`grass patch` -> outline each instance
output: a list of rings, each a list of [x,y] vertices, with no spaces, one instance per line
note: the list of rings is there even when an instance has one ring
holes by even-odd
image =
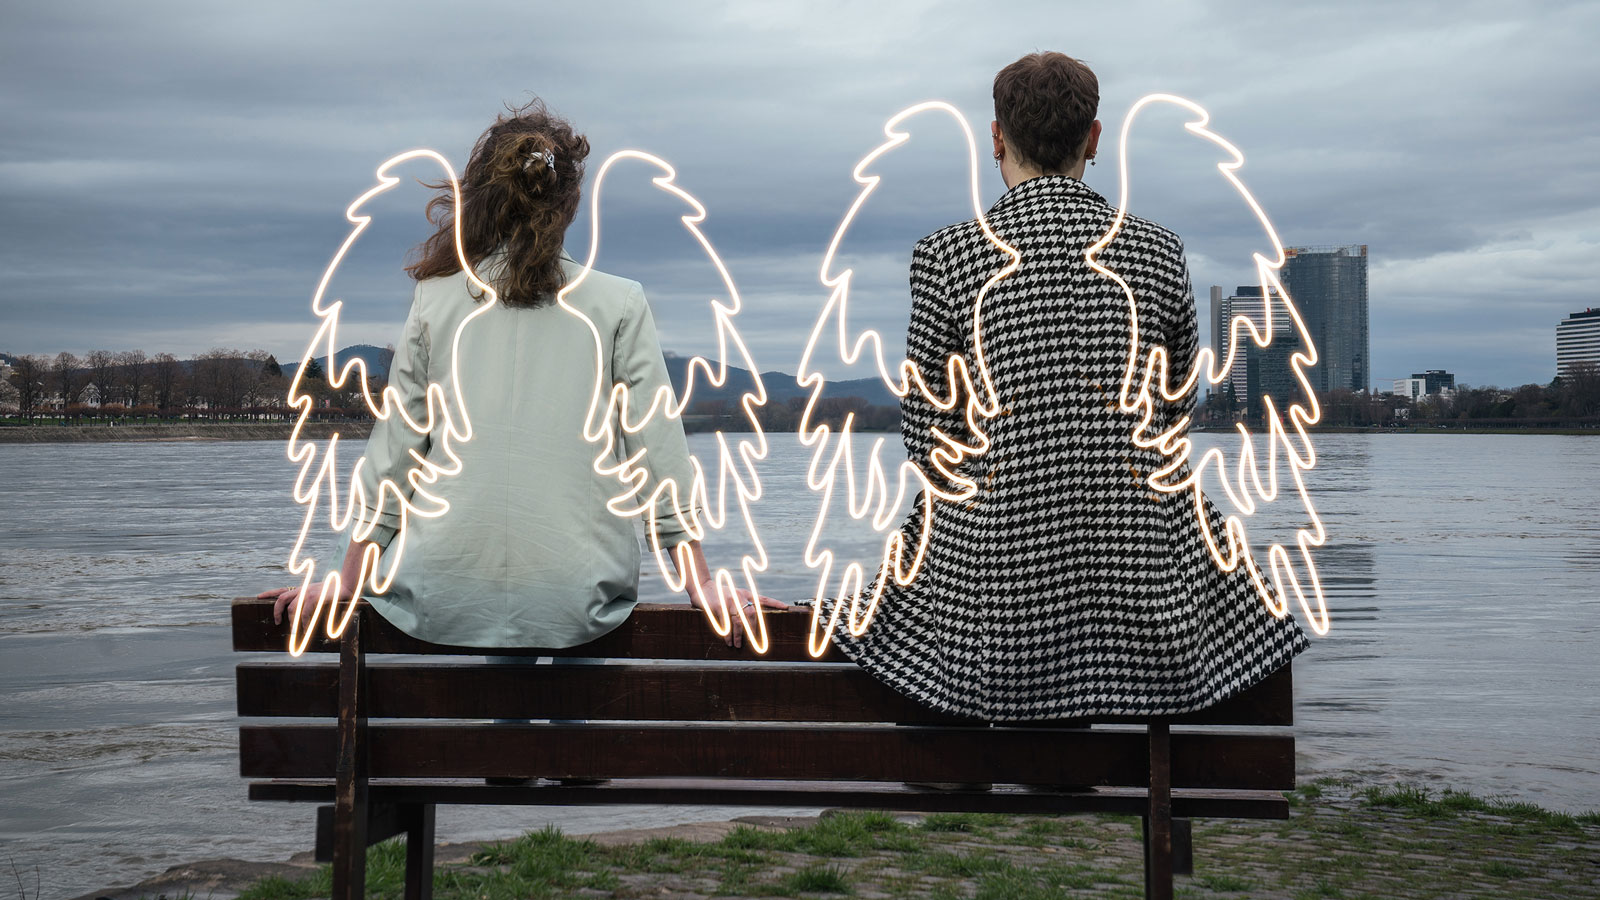
[[[931,813],[924,817],[918,827],[923,831],[930,832],[961,833],[976,833],[990,827],[1009,823],[1010,817],[996,814],[972,813]]]
[[[395,838],[368,848],[366,883],[369,896],[380,897],[398,896],[403,893],[405,856],[405,845],[403,839]],[[299,879],[288,879],[276,876],[265,878],[241,892],[239,900],[307,900],[331,895],[332,889],[331,867],[324,865],[306,877]]]
[[[842,813],[825,817],[812,826],[779,836],[787,839],[779,849],[833,858],[859,856],[864,852],[879,850],[910,852],[921,846],[909,827],[884,811]]]
[[[1492,877],[1520,879],[1528,877],[1530,873],[1526,870],[1515,865],[1496,860],[1487,864],[1484,869],[1484,873]]]
[[[928,853],[915,859],[918,869],[926,874],[938,877],[971,878],[1012,869],[1012,864],[996,856],[991,851],[977,850],[967,854],[942,851]]]
[[[1548,810],[1532,803],[1480,797],[1471,793],[1447,788],[1437,796],[1427,787],[1411,784],[1368,787],[1358,794],[1366,807],[1396,809],[1428,819],[1450,819],[1459,817],[1462,813],[1473,812],[1499,816],[1521,823],[1565,830],[1579,830],[1582,825],[1600,824],[1600,811],[1576,815]]]
[[[851,882],[846,872],[841,868],[834,866],[813,866],[793,873],[781,880],[775,887],[783,894],[822,893],[831,894],[848,894],[852,892]]]
[[[1250,879],[1224,874],[1207,874],[1199,876],[1195,879],[1209,890],[1216,892],[1247,892],[1255,889],[1257,883]]]

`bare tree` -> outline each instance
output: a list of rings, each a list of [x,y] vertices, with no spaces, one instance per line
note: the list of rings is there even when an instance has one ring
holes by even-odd
[[[11,372],[9,368],[0,364],[0,372],[3,372],[5,377],[0,378],[0,416],[21,415],[21,407],[19,393],[11,380]]]
[[[151,364],[143,350],[130,350],[118,355],[118,363],[123,377],[121,381],[124,392],[124,403],[130,408],[138,406],[149,384]]]
[[[1563,410],[1570,415],[1585,417],[1600,414],[1600,367],[1591,362],[1583,361],[1571,365],[1562,379],[1562,392],[1564,396]]]
[[[282,382],[282,371],[274,356],[265,350],[256,349],[246,353],[248,387],[242,403],[254,409],[263,406],[276,406],[280,404],[283,392],[276,387]]]
[[[182,382],[184,378],[183,365],[170,353],[161,353],[156,356],[152,366],[151,385],[156,408],[163,412],[173,407],[174,400],[182,398]]]
[[[117,358],[112,352],[104,350],[96,350],[89,353],[86,359],[89,382],[94,385],[99,395],[99,406],[114,402],[117,391],[114,383]]]
[[[47,389],[46,380],[49,376],[49,361],[46,357],[34,355],[25,355],[15,359],[8,380],[17,393],[18,412],[23,419],[31,421],[44,397]]]
[[[209,418],[216,418],[225,406],[224,372],[225,360],[236,351],[214,348],[194,358],[190,384],[191,406],[207,408]]]
[[[78,370],[81,366],[81,360],[70,352],[62,351],[54,358],[50,369],[52,386],[59,392],[60,408],[64,409],[75,401],[75,394],[81,377]]]

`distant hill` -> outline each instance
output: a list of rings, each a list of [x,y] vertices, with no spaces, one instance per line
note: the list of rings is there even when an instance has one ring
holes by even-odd
[[[855,396],[860,397],[875,405],[898,406],[899,400],[877,377],[827,383],[826,396],[838,398]],[[693,400],[723,400],[734,404],[743,393],[753,389],[754,379],[748,370],[730,366],[726,384],[721,389],[709,389],[707,384],[697,383]],[[798,384],[793,374],[776,371],[761,372],[761,378],[770,402],[785,402],[791,398],[808,396],[808,390]],[[687,380],[687,370],[691,358],[668,352],[665,357],[674,391],[681,395]]]
[[[347,364],[352,358],[358,357],[365,360],[369,374],[383,378],[387,378],[393,355],[392,350],[372,345],[352,345],[336,352],[334,360],[341,367]],[[299,361],[279,361],[285,377],[292,378],[298,370]],[[325,356],[317,358],[326,373],[329,369],[329,359]]]

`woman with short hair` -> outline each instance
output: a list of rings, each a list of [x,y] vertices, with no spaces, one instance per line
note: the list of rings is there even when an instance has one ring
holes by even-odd
[[[869,627],[859,638],[837,633],[844,653],[896,690],[937,710],[996,722],[1183,713],[1212,705],[1275,672],[1310,644],[1292,618],[1276,618],[1265,608],[1244,566],[1225,573],[1212,560],[1188,494],[1153,492],[1147,478],[1167,462],[1158,449],[1134,445],[1131,418],[1117,407],[1129,350],[1128,302],[1120,286],[1089,268],[1084,251],[1107,234],[1117,210],[1080,179],[1099,150],[1098,79],[1084,63],[1059,53],[1033,53],[1000,70],[994,81],[993,156],[1008,189],[985,216],[996,237],[1020,253],[1018,268],[988,289],[979,330],[974,306],[980,290],[1012,259],[987,238],[977,220],[951,225],[916,242],[909,271],[912,300],[906,350],[936,396],[949,397],[947,361],[954,354],[976,373],[980,341],[1000,412],[980,423],[989,445],[956,471],[978,489],[968,501],[936,502],[921,571],[908,587],[889,582]],[[1175,233],[1130,215],[1096,259],[1126,280],[1137,297],[1143,338],[1165,345],[1179,376],[1192,368],[1198,346],[1196,315],[1182,245]],[[902,401],[902,432],[909,458],[941,489],[956,490],[931,458],[944,439],[980,447],[965,417],[965,397],[946,410],[914,388]],[[914,547],[924,526],[920,497],[902,531]],[[1161,414],[1175,424],[1194,404],[1193,391]],[[1206,502],[1214,534],[1223,534],[1222,516]]]

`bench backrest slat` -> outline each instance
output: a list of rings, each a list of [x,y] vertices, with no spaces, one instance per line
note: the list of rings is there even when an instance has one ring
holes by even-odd
[[[867,726],[566,725],[544,724],[411,725],[387,724],[368,728],[370,777],[474,778],[487,776],[710,777],[811,780],[987,782],[1003,772],[1007,783],[1146,786],[1149,778],[1145,735],[1136,731]],[[1294,787],[1293,738],[1282,734],[1178,734],[1172,734],[1173,787],[1282,791]],[[247,777],[324,777],[333,770],[336,738],[333,726],[283,724],[240,728],[241,771]]]
[[[902,696],[854,665],[749,663],[693,667],[679,664],[586,666],[496,665],[452,662],[419,663],[382,662],[368,665],[368,716],[373,719],[526,718],[709,721],[713,722],[808,721],[981,724],[974,720],[941,714]],[[330,663],[251,662],[239,664],[236,675],[240,716],[328,717],[337,715],[337,665]],[[1292,691],[1286,670],[1251,691],[1218,706],[1174,719],[1185,724],[1282,725]],[[1032,723],[1047,728],[1088,724],[1087,720]]]

